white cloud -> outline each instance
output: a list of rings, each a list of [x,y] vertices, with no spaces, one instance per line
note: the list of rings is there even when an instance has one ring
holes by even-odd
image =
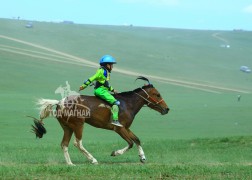
[[[166,6],[174,6],[179,4],[179,0],[117,0],[118,2],[127,3],[141,3],[151,5]]]
[[[248,13],[252,13],[252,4],[248,6],[243,9],[243,12]]]

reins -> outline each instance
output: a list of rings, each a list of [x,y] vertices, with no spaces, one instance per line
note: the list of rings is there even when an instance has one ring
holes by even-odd
[[[152,105],[156,106],[163,101],[165,100],[163,99],[162,99],[159,101],[158,101],[153,98],[142,88],[140,89],[148,96],[146,98],[143,96],[135,92],[135,94],[136,94],[143,99],[148,102],[147,106],[149,106],[150,104],[154,104]],[[148,99],[150,99],[156,103],[154,103],[152,102]]]

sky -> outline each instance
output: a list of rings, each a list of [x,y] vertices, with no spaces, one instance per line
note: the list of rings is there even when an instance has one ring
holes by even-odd
[[[0,18],[9,18],[11,19],[19,17],[23,20],[30,20],[54,22],[67,21],[72,21],[79,24],[119,25],[127,25],[151,27],[163,27],[168,28],[191,29],[228,30],[238,29],[252,30],[252,0],[6,0],[1,2],[0,11]]]

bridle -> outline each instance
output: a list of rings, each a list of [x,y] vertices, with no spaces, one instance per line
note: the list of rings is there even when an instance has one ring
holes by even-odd
[[[155,106],[156,106],[165,100],[163,98],[159,101],[156,100],[152,97],[142,88],[140,89],[148,96],[146,97],[145,97],[135,92],[135,94],[136,94],[140,97],[146,101],[147,101],[148,104],[146,105],[149,106],[151,104]],[[149,101],[151,100],[155,102],[153,102]]]

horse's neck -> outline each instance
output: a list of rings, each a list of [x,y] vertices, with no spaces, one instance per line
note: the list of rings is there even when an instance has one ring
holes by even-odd
[[[140,110],[143,106],[144,104],[144,100],[136,94],[133,94],[131,98],[127,98],[125,101],[128,107],[129,109],[130,107],[130,109],[135,116]]]

